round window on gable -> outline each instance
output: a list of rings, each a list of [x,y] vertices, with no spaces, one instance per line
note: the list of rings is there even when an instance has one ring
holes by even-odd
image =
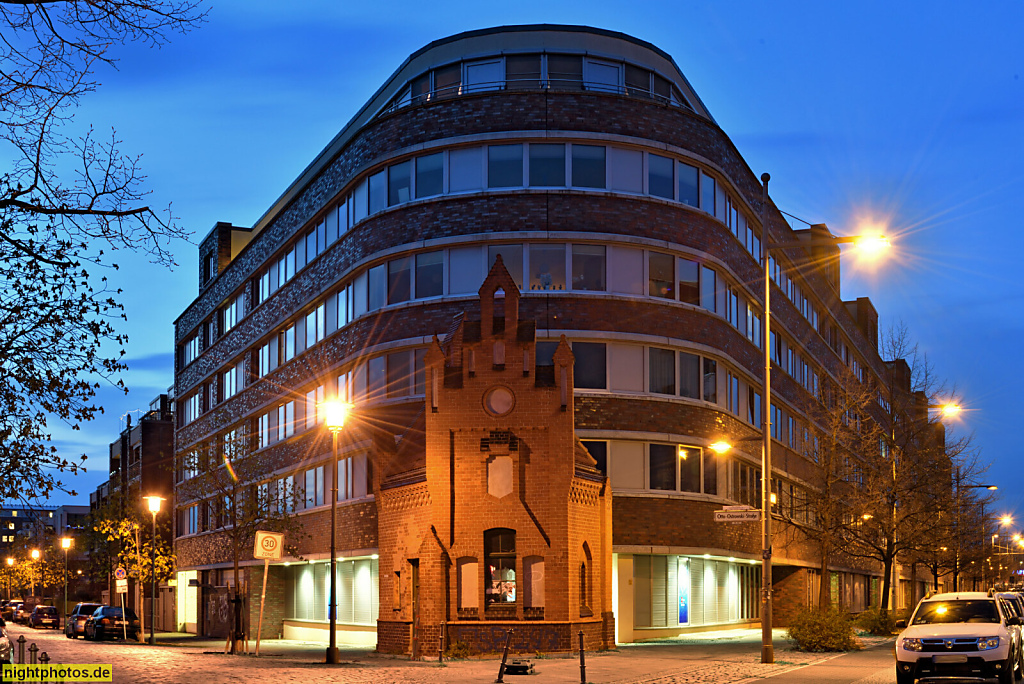
[[[515,397],[511,390],[503,386],[496,386],[491,388],[484,394],[483,403],[485,409],[494,416],[502,416],[508,414],[515,407]]]

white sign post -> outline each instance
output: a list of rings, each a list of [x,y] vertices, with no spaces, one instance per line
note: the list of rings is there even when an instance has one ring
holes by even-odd
[[[116,593],[120,596],[122,607],[123,634],[126,642],[127,638],[126,630],[127,620],[125,602],[125,596],[128,589],[126,575],[124,568],[118,566],[115,576]]]
[[[284,534],[280,533],[261,531],[257,531],[255,538],[254,558],[262,558],[264,562],[264,569],[261,593],[261,600],[257,632],[255,654],[258,658],[259,654],[267,582],[269,566],[269,560],[277,560],[281,559],[283,551]]]

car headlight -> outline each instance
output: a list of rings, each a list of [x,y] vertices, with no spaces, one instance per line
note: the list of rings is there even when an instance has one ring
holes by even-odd
[[[906,650],[911,651],[916,651],[918,652],[922,650],[921,640],[918,638],[904,638],[901,642],[902,647]]]
[[[999,637],[991,637],[987,638],[979,638],[978,643],[978,650],[991,650],[999,647],[1000,641]]]

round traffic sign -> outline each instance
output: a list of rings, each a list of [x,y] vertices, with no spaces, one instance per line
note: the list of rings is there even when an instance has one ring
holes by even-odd
[[[126,569],[122,566],[118,566],[115,571],[115,578],[119,580],[125,580],[127,576]]]

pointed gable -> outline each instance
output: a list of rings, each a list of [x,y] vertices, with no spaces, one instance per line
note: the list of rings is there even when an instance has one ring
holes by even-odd
[[[520,292],[517,285],[505,266],[502,258],[499,254],[478,292],[481,304],[481,339],[486,339],[492,335],[504,332],[506,336],[511,335],[513,340],[517,333],[519,317],[519,302]],[[503,305],[504,313],[500,323],[496,320],[495,311],[496,294],[500,289],[504,295]]]

